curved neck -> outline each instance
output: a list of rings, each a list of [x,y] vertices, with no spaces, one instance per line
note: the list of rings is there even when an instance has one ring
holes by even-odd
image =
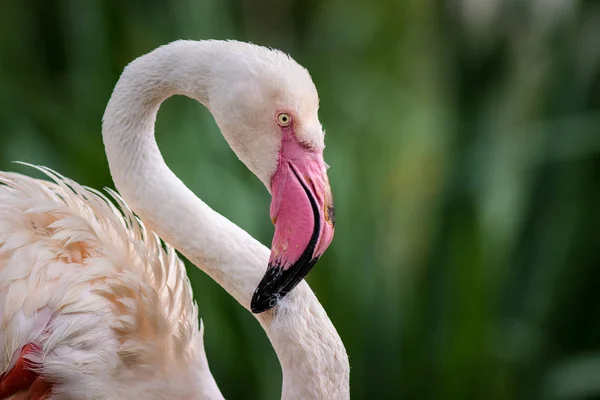
[[[253,291],[265,272],[269,257],[269,250],[236,225],[213,210],[192,193],[174,174],[164,162],[154,137],[154,124],[159,105],[168,97],[178,94],[196,99],[210,110],[210,84],[212,76],[219,73],[211,68],[225,47],[236,45],[231,42],[205,41],[200,42],[180,41],[159,48],[131,63],[124,71],[108,104],[103,120],[103,138],[111,172],[116,187],[132,209],[160,236],[216,281],[244,307],[248,310]],[[330,320],[307,284],[303,282],[273,310],[256,315],[274,347],[282,366],[283,376],[283,398],[349,398],[349,366],[344,346]]]

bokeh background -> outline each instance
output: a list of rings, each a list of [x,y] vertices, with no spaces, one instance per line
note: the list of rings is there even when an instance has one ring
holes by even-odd
[[[343,339],[351,360],[352,396],[356,399],[600,399],[600,56],[600,2],[567,0],[152,0],[112,1],[42,0],[16,1],[0,1],[0,168],[32,173],[31,169],[10,163],[17,160],[46,165],[86,185],[98,188],[112,185],[101,141],[100,124],[103,109],[123,67],[138,56],[175,39],[232,38],[282,48],[309,69],[321,94],[320,118],[327,131],[326,157],[336,204],[337,224],[335,241],[308,278]],[[208,112],[189,98],[170,98],[159,111],[156,137],[170,167],[207,203],[269,246],[273,230],[268,214],[269,195],[229,149]],[[278,399],[282,374],[273,350],[255,319],[201,272],[191,267],[190,274],[206,330],[206,346],[213,373],[227,399]]]

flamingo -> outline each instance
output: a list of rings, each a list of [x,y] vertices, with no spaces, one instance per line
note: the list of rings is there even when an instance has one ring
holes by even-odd
[[[203,328],[184,267],[175,248],[211,277],[256,317],[272,344],[280,362],[283,376],[282,399],[349,399],[349,362],[343,343],[328,316],[303,278],[332,241],[334,221],[332,198],[323,157],[324,133],[317,116],[318,94],[308,72],[285,53],[242,41],[174,41],[134,60],[124,70],[107,105],[102,124],[102,134],[111,174],[118,191],[101,192],[81,185],[45,167],[38,167],[49,179],[36,179],[16,173],[0,172],[0,399],[157,399],[223,399],[208,366],[203,343]],[[173,95],[186,95],[207,107],[235,154],[263,183],[272,195],[270,213],[275,230],[271,251],[194,195],[165,164],[154,137],[154,122],[161,102]]]

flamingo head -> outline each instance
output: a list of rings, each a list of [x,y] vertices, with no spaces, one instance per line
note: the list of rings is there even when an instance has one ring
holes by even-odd
[[[323,155],[324,146],[324,133],[317,114],[319,102],[317,91],[308,71],[284,53],[253,45],[231,42],[234,48],[227,57],[220,57],[209,90],[209,107],[223,134],[238,157],[265,185],[272,196],[270,215],[275,228],[270,257],[266,272],[255,291],[251,301],[251,311],[261,313],[273,307],[305,277],[333,240],[335,219],[332,196]]]

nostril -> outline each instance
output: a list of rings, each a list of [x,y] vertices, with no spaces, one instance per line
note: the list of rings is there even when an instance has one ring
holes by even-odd
[[[333,228],[335,225],[335,210],[334,206],[330,206],[328,204],[325,208],[325,217],[326,221],[330,222]]]

